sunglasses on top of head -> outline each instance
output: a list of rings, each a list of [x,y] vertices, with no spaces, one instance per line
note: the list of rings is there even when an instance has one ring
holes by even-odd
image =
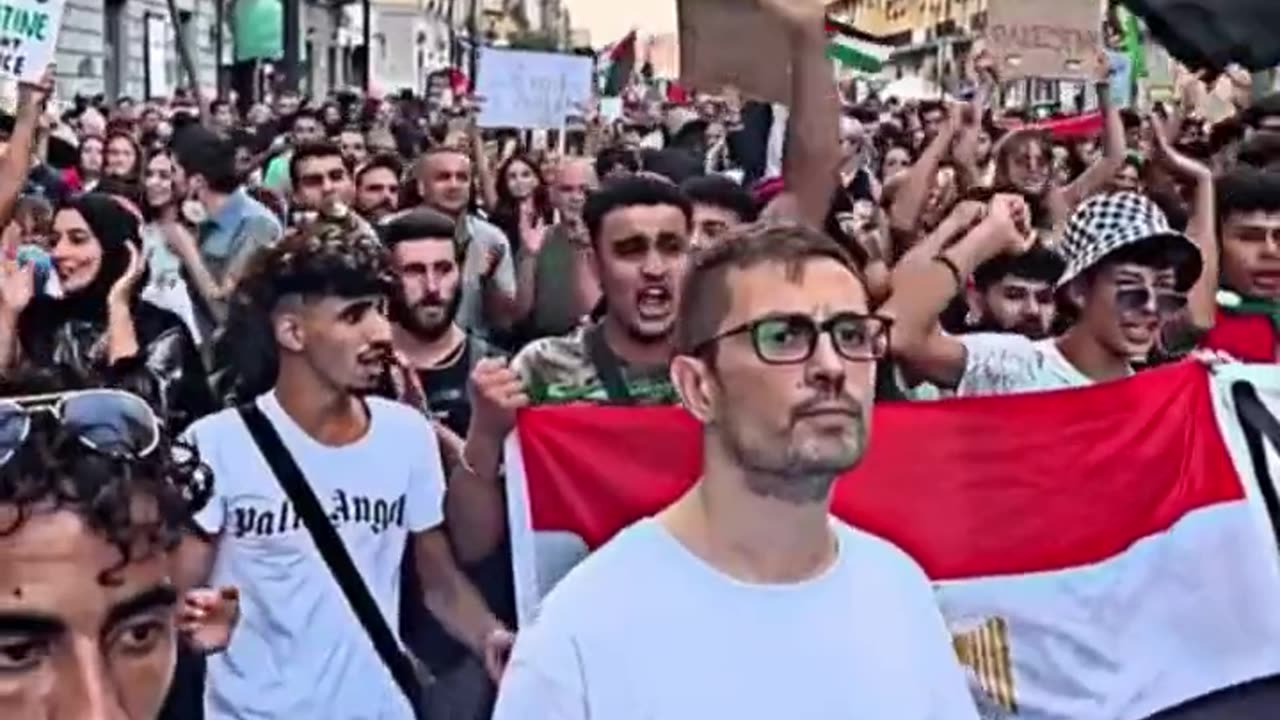
[[[138,459],[148,456],[159,446],[161,430],[158,418],[148,403],[136,395],[125,391],[112,389],[92,389],[39,395],[0,398],[0,466],[9,462],[30,438],[33,416],[43,413],[51,415],[65,432],[91,451],[116,459]]]

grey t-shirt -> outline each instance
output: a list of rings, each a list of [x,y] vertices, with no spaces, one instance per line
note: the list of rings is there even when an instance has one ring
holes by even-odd
[[[510,245],[504,233],[493,224],[473,216],[467,216],[465,222],[460,224],[458,241],[466,244],[467,248],[462,271],[462,295],[456,320],[460,327],[475,335],[484,338],[492,338],[491,316],[486,313],[484,295],[485,281],[482,277],[486,262],[487,248],[500,248],[502,257],[489,283],[494,283],[499,291],[514,296],[516,289],[515,266]]]

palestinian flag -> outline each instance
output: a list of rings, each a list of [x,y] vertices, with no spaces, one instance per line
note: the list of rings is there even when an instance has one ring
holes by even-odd
[[[601,96],[606,97],[619,97],[631,83],[637,61],[637,32],[633,30],[621,40],[603,50],[600,55],[602,80],[601,85]]]
[[[1093,718],[1136,720],[1204,695],[1221,702],[1225,688],[1280,673],[1280,559],[1277,548],[1280,466],[1280,375],[1272,365],[1222,367],[1211,373],[1192,363],[1147,371],[1130,380],[1065,392],[876,406],[869,455],[836,489],[832,512],[849,522],[888,539],[912,554],[934,581],[939,602],[984,717],[1050,720]],[[522,411],[507,450],[508,491],[514,574],[522,622],[534,618],[539,599],[572,565],[630,523],[659,511],[683,493],[700,473],[701,428],[679,408],[556,407]],[[1272,717],[1269,712],[1202,717]]]
[[[863,32],[852,26],[828,17],[826,21],[826,29],[829,41],[827,51],[828,57],[846,67],[866,73],[875,73],[880,71],[894,50],[894,46],[884,40]]]

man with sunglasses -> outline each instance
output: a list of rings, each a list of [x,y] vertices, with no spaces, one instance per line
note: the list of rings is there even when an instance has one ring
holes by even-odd
[[[1127,377],[1134,372],[1133,364],[1149,357],[1165,324],[1179,320],[1189,291],[1201,276],[1202,261],[1199,249],[1187,236],[1171,228],[1163,212],[1147,197],[1133,192],[1094,196],[1072,214],[1059,247],[1067,266],[1058,282],[1058,293],[1072,322],[1062,336],[1037,341],[1015,334],[979,333],[954,338],[937,330],[937,318],[978,265],[1003,253],[1022,254],[1034,245],[1025,201],[1017,195],[996,195],[985,219],[956,244],[936,255],[910,254],[894,271],[893,286],[897,290],[884,310],[897,319],[892,350],[914,376],[965,395],[988,395],[1078,387]]]
[[[237,617],[236,590],[189,590],[175,583],[171,554],[191,516],[208,499],[212,477],[191,451],[170,444],[151,408],[140,397],[118,390],[98,389],[37,395],[10,395],[0,400],[0,717],[60,720],[125,717],[152,720],[159,717],[172,679],[179,637],[192,650],[206,654],[226,646]],[[7,394],[37,389],[20,381],[5,384]]]
[[[904,551],[831,517],[829,507],[833,482],[861,461],[867,446],[876,361],[889,349],[889,319],[869,313],[865,279],[845,252],[822,234],[794,225],[754,225],[741,230],[703,255],[689,274],[680,306],[677,352],[670,371],[685,406],[702,423],[703,474],[690,491],[655,517],[633,524],[569,573],[545,600],[536,623],[521,634],[502,686],[494,720],[539,717],[559,720],[708,717],[744,719],[858,717],[904,720],[976,720],[977,715],[927,577]]]

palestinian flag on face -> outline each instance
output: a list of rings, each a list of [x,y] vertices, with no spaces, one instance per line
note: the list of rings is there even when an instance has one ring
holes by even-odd
[[[850,25],[828,17],[826,21],[826,29],[828,37],[828,57],[846,67],[868,73],[879,72],[894,50],[894,46],[884,39],[865,33]]]

